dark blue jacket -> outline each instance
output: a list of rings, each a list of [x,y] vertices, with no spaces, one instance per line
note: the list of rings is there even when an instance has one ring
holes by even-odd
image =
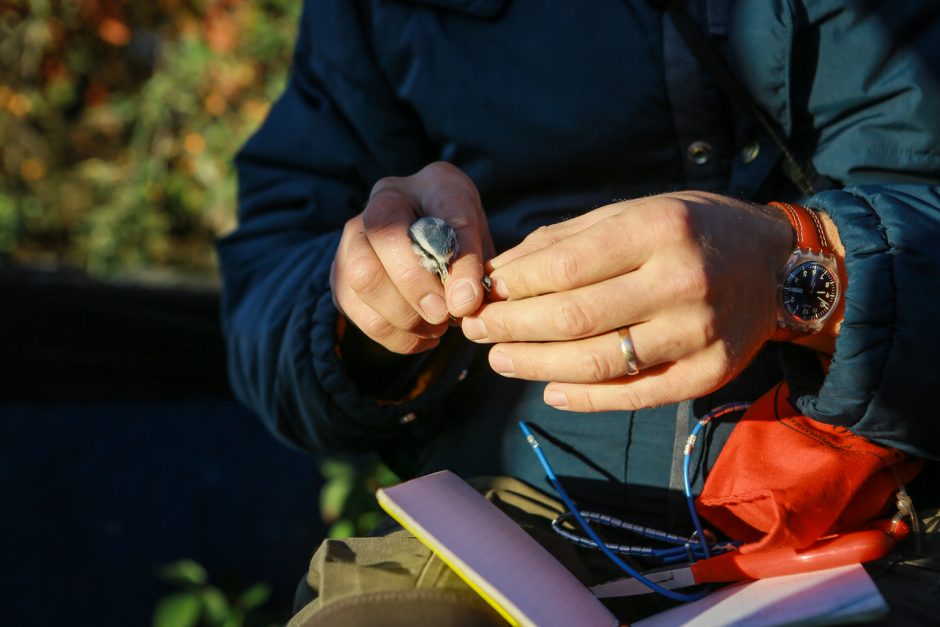
[[[513,423],[519,416],[535,421],[547,434],[549,451],[569,477],[600,483],[674,485],[670,454],[704,404],[756,395],[785,373],[792,377],[800,408],[807,414],[918,455],[940,457],[940,424],[933,395],[940,385],[940,112],[940,10],[931,2],[692,2],[690,7],[753,98],[780,128],[795,151],[838,187],[801,200],[779,174],[779,150],[726,101],[660,11],[644,0],[600,0],[586,4],[527,0],[426,0],[422,2],[326,0],[306,3],[289,86],[237,159],[240,182],[240,227],[219,245],[225,288],[223,309],[231,378],[236,394],[277,433],[298,446],[317,451],[380,449],[402,473],[457,466],[465,474],[508,472],[538,483],[540,475]],[[831,369],[824,380],[808,360],[767,350],[739,380],[699,403],[635,412],[576,415],[551,410],[541,402],[541,385],[500,378],[489,371],[482,353],[455,332],[438,352],[438,378],[425,394],[398,405],[373,400],[400,388],[437,357],[376,355],[373,372],[352,372],[336,357],[336,316],[327,281],[342,224],[362,209],[371,186],[384,175],[409,175],[433,160],[448,160],[467,172],[480,189],[498,251],[512,245],[535,228],[619,199],[685,188],[705,189],[762,200],[797,199],[831,214],[847,250],[846,314]],[[687,152],[694,141],[708,143],[707,159],[690,160]]]

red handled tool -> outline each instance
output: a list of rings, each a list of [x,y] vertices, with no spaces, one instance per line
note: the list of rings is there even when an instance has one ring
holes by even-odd
[[[668,590],[701,584],[753,580],[827,569],[875,560],[885,556],[893,550],[897,542],[907,536],[908,528],[904,522],[877,523],[873,528],[823,538],[805,549],[784,548],[745,554],[733,551],[699,561],[685,567],[647,572],[643,575]],[[597,598],[641,595],[653,591],[634,578],[624,578],[597,585],[590,588]]]

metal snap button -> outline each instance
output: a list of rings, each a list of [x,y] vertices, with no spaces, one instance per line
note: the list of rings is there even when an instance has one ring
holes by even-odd
[[[711,160],[713,149],[711,145],[704,141],[694,141],[688,146],[687,153],[687,158],[693,163],[697,165],[702,165],[706,164]]]
[[[758,156],[760,152],[760,145],[758,141],[752,141],[743,147],[740,153],[740,157],[743,163],[748,164],[753,162]]]

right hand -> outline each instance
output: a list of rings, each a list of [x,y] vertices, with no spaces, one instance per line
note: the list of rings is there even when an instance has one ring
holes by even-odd
[[[400,354],[420,353],[437,346],[451,315],[458,318],[475,312],[483,302],[483,262],[494,255],[494,248],[477,189],[469,177],[453,165],[437,161],[408,177],[387,177],[376,182],[364,211],[346,223],[331,270],[330,281],[334,302],[341,313],[367,336],[387,349]],[[442,286],[438,277],[424,269],[412,248],[408,228],[419,216],[433,216],[443,219],[456,230],[459,242],[459,255],[451,264],[446,286]]]

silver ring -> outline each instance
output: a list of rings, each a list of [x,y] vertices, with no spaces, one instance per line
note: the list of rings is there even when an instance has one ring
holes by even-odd
[[[631,376],[639,373],[637,358],[632,339],[629,331],[629,327],[625,326],[617,330],[618,335],[620,339],[620,347],[627,365],[627,369],[626,374]]]

